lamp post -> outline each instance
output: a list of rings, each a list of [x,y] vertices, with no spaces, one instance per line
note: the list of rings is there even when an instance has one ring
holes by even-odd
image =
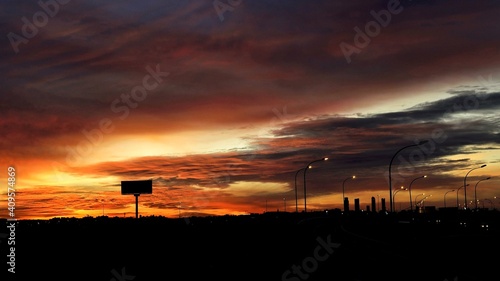
[[[415,197],[415,205],[417,208],[417,198],[422,195],[425,195],[425,193],[422,193],[418,195]]]
[[[101,202],[102,210],[102,215],[104,218],[104,199],[100,198],[102,199],[95,199],[95,202],[99,202],[99,201]]]
[[[357,177],[354,175],[351,177],[347,177],[349,178],[344,179],[342,186],[342,203],[345,198],[345,194],[344,196],[345,190],[345,182],[350,179],[354,179]]]
[[[297,189],[297,176],[299,172],[307,168],[309,167],[306,167],[306,168],[302,168],[298,170],[295,174],[295,194],[296,208],[296,212],[298,212],[298,204]]]
[[[325,161],[329,159],[326,157],[324,157],[324,158],[316,160],[315,160],[311,162],[305,167],[304,172],[303,178],[304,194],[304,212],[307,212],[306,193],[306,173],[309,168],[311,168],[311,165],[316,162]]]
[[[393,202],[395,205],[395,195],[400,191],[404,190],[408,190],[409,189],[405,189],[404,186],[401,186],[401,188],[397,190],[393,193]]]
[[[428,198],[432,196],[432,194],[431,194],[427,196],[426,196],[420,201],[422,206],[423,208],[424,206],[425,200]]]
[[[390,162],[389,167],[389,189],[390,205],[390,209],[391,213],[393,211],[392,192],[392,182],[391,169],[393,161],[397,155],[398,153],[407,148],[417,146],[422,145],[428,142],[428,140],[425,140],[418,143],[419,144],[408,145],[398,150],[393,156]]]
[[[467,184],[466,183],[466,179],[469,173],[473,171],[474,170],[479,169],[487,166],[485,165],[487,164],[483,164],[482,166],[474,168],[467,172],[467,173],[464,178],[464,208],[467,209],[467,201],[466,188]]]
[[[456,190],[451,190],[446,192],[445,191],[444,198],[444,208],[446,208],[446,194],[450,192],[454,192]]]
[[[479,183],[480,182],[486,180],[488,180],[492,177],[487,177],[487,178],[479,180],[476,184],[475,187],[474,192],[475,192],[474,194],[475,208],[477,211],[477,186]]]
[[[457,197],[456,202],[457,200],[456,206],[457,204],[457,211],[459,207],[459,198],[458,193],[461,188],[463,188],[463,185],[461,186],[457,189]],[[468,183],[467,186],[469,185]]]
[[[412,180],[410,184],[408,189],[409,191],[409,197],[410,205],[410,209],[413,213],[413,206],[411,192],[411,187],[414,181],[415,181],[421,178],[425,178],[428,176],[426,175],[422,176],[416,178]]]

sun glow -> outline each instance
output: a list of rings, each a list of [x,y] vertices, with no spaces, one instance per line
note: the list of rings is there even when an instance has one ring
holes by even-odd
[[[154,156],[162,155],[165,156],[183,156],[191,154],[201,154],[221,152],[233,150],[241,150],[246,149],[251,145],[238,134],[229,131],[225,132],[186,132],[175,134],[164,135],[126,136],[117,137],[110,141],[96,148],[95,156],[95,160],[90,162],[101,162],[104,158],[108,161],[118,161],[137,157]]]

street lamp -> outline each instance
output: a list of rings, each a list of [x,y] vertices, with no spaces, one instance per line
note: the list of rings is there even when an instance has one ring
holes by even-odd
[[[297,189],[297,176],[299,172],[307,168],[309,167],[306,167],[306,168],[302,168],[297,171],[295,175],[295,194],[296,208],[296,212],[298,212],[298,204]]]
[[[461,188],[463,188],[463,185],[461,186],[457,189],[457,197],[456,202],[457,200],[456,206],[457,204],[457,211],[459,207],[459,198],[458,193]],[[467,186],[469,185],[468,183]]]
[[[480,182],[486,180],[488,180],[492,177],[487,177],[487,178],[479,180],[476,184],[475,187],[474,199],[475,203],[475,208],[477,211],[477,191],[476,193],[477,186],[479,183]]]
[[[399,152],[407,148],[417,146],[422,145],[428,142],[428,140],[423,140],[425,141],[421,141],[417,144],[410,145],[403,147],[396,152],[393,156],[390,162],[389,167],[389,189],[390,205],[390,209],[391,213],[393,211],[392,192],[392,182],[391,169],[393,161]]]
[[[464,179],[464,204],[465,202],[464,208],[467,209],[467,203],[466,188],[467,184],[466,183],[466,179],[469,173],[473,171],[474,170],[479,169],[487,166],[485,165],[487,164],[483,164],[482,166],[471,169],[465,176]]]
[[[444,195],[444,208],[446,208],[446,194],[450,192],[454,192],[456,190],[449,190],[451,191],[447,191]]]
[[[415,197],[415,206],[417,206],[417,198],[422,195],[425,195],[425,193],[422,193],[418,195]]]
[[[326,157],[324,157],[324,158],[316,160],[315,160],[311,162],[305,167],[304,172],[303,178],[304,194],[304,212],[307,212],[306,193],[306,171],[310,168],[312,168],[311,165],[316,162],[325,161],[329,159]]]
[[[414,179],[413,179],[409,186],[408,191],[409,189],[409,197],[410,205],[410,209],[413,213],[413,208],[411,192],[411,187],[414,181],[416,181],[416,180],[421,178],[425,178],[428,176],[426,175],[418,177]]]
[[[345,194],[344,196],[345,190],[345,182],[350,179],[354,179],[357,177],[354,175],[351,177],[347,177],[349,178],[344,179],[342,186],[342,200],[346,199],[345,198]]]
[[[401,188],[397,190],[393,193],[393,202],[395,205],[395,195],[400,191],[404,190],[408,190],[409,189],[405,189],[404,186],[401,186]],[[395,209],[396,211],[396,208]]]
[[[432,196],[432,194],[431,194],[427,196],[426,196],[420,201],[422,206],[423,208],[424,206],[425,200],[428,198]]]
[[[95,199],[95,202],[99,202],[100,200],[102,207],[102,215],[104,218],[104,199]]]

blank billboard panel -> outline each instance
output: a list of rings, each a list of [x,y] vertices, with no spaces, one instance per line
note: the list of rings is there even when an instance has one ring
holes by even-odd
[[[152,194],[152,180],[133,180],[131,181],[121,181],[121,193],[122,195],[129,194]]]

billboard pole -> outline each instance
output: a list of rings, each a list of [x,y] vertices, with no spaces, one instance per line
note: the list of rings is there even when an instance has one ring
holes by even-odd
[[[141,193],[142,194],[152,194],[152,180],[138,180],[134,181],[121,181],[121,194],[123,195],[132,194],[135,196],[136,208],[136,218],[138,218],[139,217],[138,212],[138,199]]]

